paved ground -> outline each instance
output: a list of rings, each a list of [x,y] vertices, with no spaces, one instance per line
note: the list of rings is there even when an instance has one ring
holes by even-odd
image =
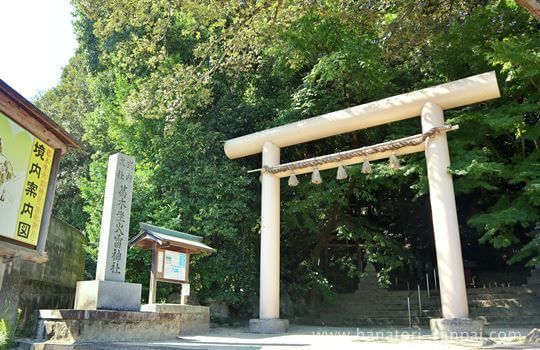
[[[523,344],[523,339],[531,329],[486,329],[488,337],[480,338],[434,340],[427,329],[391,328],[348,328],[297,326],[293,325],[288,333],[276,335],[260,335],[249,333],[246,328],[213,328],[208,334],[196,336],[186,336],[173,341],[151,342],[139,342],[84,345],[75,349],[113,350],[197,349],[281,349],[331,349],[335,350],[348,349],[413,349],[417,350],[452,349],[527,349],[540,348],[540,343],[536,346]]]

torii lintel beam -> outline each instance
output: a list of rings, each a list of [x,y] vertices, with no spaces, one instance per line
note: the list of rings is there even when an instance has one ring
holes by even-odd
[[[269,141],[280,148],[380,125],[419,116],[424,105],[429,102],[439,105],[443,110],[460,107],[500,97],[495,71],[491,71],[451,82],[395,96],[292,123],[243,136],[226,141],[224,147],[225,153],[230,159],[234,159],[261,153],[264,142]]]

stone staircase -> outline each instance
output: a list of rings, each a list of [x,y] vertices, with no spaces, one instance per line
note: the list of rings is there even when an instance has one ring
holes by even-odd
[[[421,301],[421,309],[419,305],[417,290],[411,293],[407,291],[389,291],[379,288],[373,278],[368,275],[359,285],[359,290],[354,293],[339,294],[334,303],[325,307],[319,312],[317,317],[296,320],[300,323],[333,326],[408,326],[409,322],[407,302],[407,297],[410,296],[411,321],[414,326],[428,326],[430,318],[441,318],[440,296],[438,291],[431,291],[429,299],[426,290],[420,291]],[[467,290],[469,305],[470,317],[484,320],[486,326],[500,326],[504,325],[521,326],[540,326],[540,297],[536,295],[534,286],[525,285],[517,287],[480,288]],[[536,278],[533,272],[533,277],[529,280]]]
[[[468,289],[468,295],[469,307],[471,317],[484,320],[486,325],[500,325],[527,326],[538,326],[540,323],[540,299],[529,286],[483,289]]]

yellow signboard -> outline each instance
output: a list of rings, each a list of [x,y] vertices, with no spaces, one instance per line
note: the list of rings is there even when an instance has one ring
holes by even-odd
[[[0,236],[5,237],[32,245],[36,245],[39,234],[54,153],[54,149],[0,112]]]

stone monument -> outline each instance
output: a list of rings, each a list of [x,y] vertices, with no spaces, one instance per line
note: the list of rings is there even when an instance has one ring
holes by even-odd
[[[96,275],[96,281],[77,281],[74,309],[48,310],[39,310],[35,339],[27,342],[35,349],[61,348],[74,349],[73,344],[118,341],[141,341],[173,339],[179,335],[182,315],[165,312],[141,312],[141,284],[125,283],[125,275],[132,192],[135,163],[134,159],[126,155],[119,153],[109,157]]]
[[[125,283],[126,260],[129,237],[130,214],[133,186],[133,178],[135,166],[135,160],[131,157],[121,153],[116,153],[109,158],[102,220],[96,274],[96,280],[90,281],[81,281],[77,283],[74,309],[85,310],[106,310],[139,311],[141,304],[141,284]]]

